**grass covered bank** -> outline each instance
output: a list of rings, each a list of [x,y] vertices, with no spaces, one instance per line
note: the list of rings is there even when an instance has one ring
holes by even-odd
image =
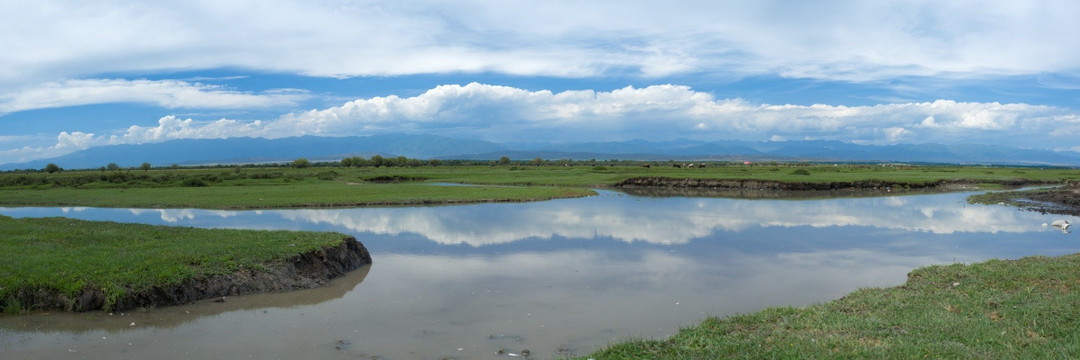
[[[310,266],[337,265],[314,263],[320,260],[331,260],[339,254],[327,254],[328,249],[342,248],[356,241],[342,234],[309,232],[203,229],[75,220],[64,218],[31,218],[17,219],[0,215],[0,307],[5,313],[39,309],[89,310],[96,308],[112,309],[118,305],[145,306],[164,300],[183,301],[207,291],[236,291],[246,281],[255,281],[254,288],[276,289],[275,279],[264,275],[279,272],[278,277],[290,277],[298,274],[281,274],[275,267],[300,259],[311,262]],[[242,273],[243,279],[221,278]],[[212,279],[218,284],[206,284]]]
[[[50,189],[0,189],[0,206],[81,206],[104,207],[237,209],[344,207],[397,205],[431,205],[465,203],[531,201],[595,195],[590,189],[544,186],[521,188],[497,186],[443,186],[420,183],[385,184],[352,184],[310,180],[302,183],[259,185],[226,185],[202,187],[149,187],[84,189],[59,187]]]
[[[505,186],[510,184],[497,182],[488,186],[456,186],[443,183],[464,183],[461,178],[472,179],[474,167],[404,168],[313,168],[238,167],[234,168],[193,168],[101,171],[95,170],[24,173],[11,172],[0,174],[0,206],[75,206],[165,208],[250,209],[309,207],[340,207],[402,205],[429,205],[463,203],[531,201],[595,195],[591,189],[542,183],[549,186]]]
[[[621,183],[648,180],[646,185],[656,187],[712,187],[729,185],[760,188],[762,184],[810,184],[791,188],[835,188],[863,184],[891,186],[894,192],[909,188],[924,188],[957,183],[994,187],[1028,184],[1063,184],[1069,181],[1080,181],[1080,170],[1063,168],[1031,168],[974,166],[844,165],[710,163],[705,168],[675,168],[673,162],[652,162],[647,169],[640,164],[588,165],[567,162],[559,166],[499,165],[486,166],[352,167],[329,165],[309,168],[255,167],[172,168],[64,171],[57,172],[29,171],[0,173],[0,206],[67,206],[236,209],[388,205],[413,205],[542,200],[593,195],[595,187],[615,187]],[[471,184],[476,186],[452,186],[445,183]]]
[[[1016,358],[1080,358],[1080,279],[1080,254],[1058,257],[1030,257],[1017,260],[995,260],[969,265],[958,264],[924,267],[911,272],[906,283],[898,287],[863,289],[831,302],[805,307],[768,308],[757,313],[705,320],[699,325],[684,329],[669,339],[637,341],[615,344],[588,357],[596,359],[626,359],[817,358],[883,358],[902,359],[925,358],[977,359]]]

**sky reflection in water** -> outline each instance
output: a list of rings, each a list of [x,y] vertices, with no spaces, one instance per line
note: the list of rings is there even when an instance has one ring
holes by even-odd
[[[716,198],[649,198],[603,192],[597,197],[522,204],[488,204],[436,207],[238,211],[53,208],[0,209],[0,214],[19,217],[64,216],[76,218],[200,227],[324,230],[353,234],[372,252],[374,263],[365,279],[338,297],[311,306],[289,299],[265,307],[225,309],[195,317],[197,307],[163,308],[135,315],[145,327],[109,327],[129,321],[105,316],[86,321],[87,315],[0,317],[0,354],[13,358],[69,354],[68,349],[101,355],[169,354],[220,357],[222,349],[241,341],[256,344],[238,355],[331,358],[365,356],[393,358],[488,358],[500,348],[516,351],[527,348],[538,358],[584,353],[615,340],[631,337],[664,337],[707,316],[749,312],[773,305],[804,305],[834,299],[860,287],[900,285],[910,270],[924,265],[1077,252],[1076,237],[1041,225],[1062,217],[1021,211],[1002,206],[967,205],[963,194],[817,200],[740,200]],[[46,336],[59,331],[67,335]]]

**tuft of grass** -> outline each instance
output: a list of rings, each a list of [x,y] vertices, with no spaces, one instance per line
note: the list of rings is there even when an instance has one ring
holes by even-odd
[[[906,359],[919,358],[984,359],[997,358],[1080,358],[1080,296],[1080,254],[1059,257],[1031,257],[1018,260],[995,260],[969,265],[957,264],[925,267],[913,271],[904,285],[891,288],[871,288],[858,290],[838,300],[806,307],[774,307],[755,313],[721,318],[713,317],[663,340],[636,340],[612,345],[588,357],[596,359],[697,359],[862,358]]]
[[[11,300],[4,302],[3,309],[4,314],[20,314],[30,311],[29,307],[22,304],[20,300],[13,298]]]
[[[0,254],[4,254],[0,264],[0,307],[6,312],[28,311],[34,304],[20,303],[16,296],[21,291],[47,290],[71,297],[89,288],[105,291],[108,308],[127,292],[144,290],[157,286],[176,284],[200,276],[231,273],[241,269],[261,269],[265,263],[284,260],[305,252],[340,244],[348,236],[335,233],[217,229],[202,229],[74,220],[65,218],[29,218],[17,219],[0,215]]]

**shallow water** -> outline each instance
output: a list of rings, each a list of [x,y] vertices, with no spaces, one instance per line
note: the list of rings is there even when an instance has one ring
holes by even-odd
[[[965,204],[967,193],[816,200],[744,200],[678,197],[654,198],[603,192],[597,197],[518,204],[486,204],[442,207],[235,211],[62,208],[0,208],[0,214],[19,217],[62,216],[85,219],[203,227],[326,230],[354,235],[371,251],[374,265],[333,282],[330,287],[306,291],[227,298],[225,303],[205,301],[195,305],[142,310],[125,313],[0,315],[0,359],[81,358],[89,359],[160,358],[357,359],[476,359],[509,358],[527,348],[534,359],[585,354],[608,343],[632,337],[665,337],[708,316],[750,312],[772,305],[806,305],[836,298],[861,287],[892,286],[902,283],[911,269],[924,265],[1041,255],[1061,255],[1080,251],[1075,235],[1041,226],[1061,217],[1076,224],[1076,218],[1017,211],[1008,207]]]

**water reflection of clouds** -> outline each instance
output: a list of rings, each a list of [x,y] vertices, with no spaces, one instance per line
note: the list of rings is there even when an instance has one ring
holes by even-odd
[[[560,344],[586,352],[620,338],[668,336],[706,316],[751,312],[772,305],[806,305],[833,299],[860,287],[899,285],[909,270],[923,264],[949,262],[941,257],[921,255],[905,256],[869,250],[821,250],[775,253],[722,252],[705,257],[653,248],[641,250],[641,257],[616,257],[599,250],[565,250],[552,253],[535,252],[469,256],[406,254],[382,254],[359,288],[319,304],[201,313],[187,307],[154,309],[149,318],[106,318],[87,323],[88,331],[104,320],[114,323],[114,330],[69,334],[56,332],[70,329],[68,323],[58,321],[0,338],[0,347],[12,343],[19,352],[34,353],[43,358],[60,358],[74,345],[82,353],[93,353],[105,357],[151,357],[155,354],[183,353],[188,358],[216,358],[222,348],[235,348],[236,343],[259,343],[240,356],[260,358],[343,358],[341,351],[325,356],[312,355],[346,342],[367,353],[362,357],[411,358],[435,358],[449,353],[461,358],[488,358],[500,348],[533,350],[535,358],[554,358]],[[226,305],[248,300],[230,298]],[[154,346],[129,346],[128,342]],[[267,294],[254,299],[282,295]]]
[[[496,209],[483,209],[479,215],[476,210],[464,207],[455,209],[441,208],[415,209],[365,209],[354,211],[297,210],[281,214],[285,219],[340,226],[355,232],[394,235],[405,233],[416,233],[441,244],[464,244],[475,246],[506,243],[529,238],[549,239],[554,237],[581,238],[608,237],[629,242],[641,241],[662,244],[684,243],[692,239],[708,235],[721,219],[710,216],[692,216],[681,219],[674,219],[665,215],[649,216],[644,214],[613,209],[602,211],[586,208],[535,208],[519,210],[511,207]],[[477,219],[487,219],[481,223],[477,223]]]
[[[1045,216],[1033,213],[1020,212],[1013,208],[998,206],[969,205],[958,203],[918,202],[913,203],[901,202],[894,198],[870,199],[776,203],[757,205],[740,204],[740,215],[759,221],[764,225],[789,227],[804,226],[822,227],[835,226],[863,226],[912,231],[924,231],[939,234],[950,234],[958,232],[986,233],[1009,232],[1016,233],[1038,231]]]
[[[549,239],[554,237],[577,238],[605,237],[628,242],[640,241],[657,244],[683,244],[719,231],[738,232],[754,227],[803,227],[863,226],[877,228],[947,234],[962,232],[974,233],[1023,232],[1043,231],[1041,225],[1048,217],[1001,206],[966,205],[961,197],[952,194],[931,196],[816,200],[807,201],[658,198],[607,197],[528,204],[505,204],[428,208],[398,208],[331,210],[294,210],[280,213],[288,220],[340,226],[354,232],[388,235],[415,233],[441,244],[464,244],[476,246],[506,243],[529,238]]]
[[[900,285],[913,267],[950,261],[943,256],[916,255],[906,256],[868,250],[834,250],[761,254],[734,251],[703,257],[655,249],[642,251],[641,258],[613,258],[601,251],[582,250],[553,253],[514,253],[503,256],[468,256],[387,254],[380,257],[363,289],[322,311],[329,313],[359,308],[355,304],[368,304],[366,323],[381,324],[378,333],[365,334],[357,342],[372,349],[416,333],[418,329],[447,338],[448,344],[469,344],[477,334],[524,334],[527,342],[514,347],[550,350],[563,343],[589,348],[603,345],[613,338],[666,336],[708,315],[722,315],[756,311],[766,306],[805,305],[836,298],[857,288]],[[424,354],[437,351],[418,344],[414,350]],[[610,330],[610,334],[596,335],[600,329]]]
[[[811,200],[738,200],[718,198],[658,198],[606,195],[597,197],[516,204],[486,204],[439,207],[274,210],[242,211],[179,209],[126,209],[135,217],[155,214],[163,223],[216,227],[307,229],[333,230],[384,235],[417,234],[439,244],[479,246],[508,243],[525,239],[569,238],[574,239],[608,238],[629,243],[640,242],[665,245],[682,244],[720,232],[738,233],[756,228],[834,227],[855,226],[939,234],[968,233],[1016,233],[1046,231],[1041,225],[1051,221],[1053,217],[1002,206],[969,205],[965,201],[966,193],[921,196]],[[113,209],[60,208],[65,216],[100,218],[128,222]],[[42,209],[4,209],[36,214]]]
[[[132,215],[139,216],[150,214],[160,214],[160,219],[165,222],[174,224],[184,220],[193,220],[197,217],[215,216],[224,219],[236,216],[240,213],[236,211],[214,210],[188,209],[128,209]]]
[[[218,312],[197,319],[184,308],[153,310],[157,313],[175,311],[177,324],[167,326],[142,320],[133,328],[124,317],[116,334],[93,331],[75,335],[53,331],[9,332],[0,337],[0,349],[8,344],[41,358],[60,358],[74,342],[81,353],[118,354],[112,357],[147,357],[163,353],[184,353],[186,357],[220,357],[220,349],[236,349],[236,343],[259,343],[258,347],[244,347],[244,357],[310,357],[313,347],[342,357],[338,338],[353,345],[354,357],[418,358],[422,354],[468,358],[489,357],[500,348],[531,349],[537,358],[551,358],[562,343],[576,349],[592,349],[623,337],[664,337],[709,315],[753,312],[770,305],[802,305],[834,299],[858,288],[901,284],[909,271],[920,266],[1032,255],[1058,255],[1077,251],[1068,237],[1048,233],[1041,239],[1013,233],[1058,231],[1040,226],[1056,217],[1022,212],[1003,206],[966,205],[964,193],[928,196],[787,201],[702,198],[654,198],[607,195],[591,198],[516,204],[489,204],[443,207],[235,211],[24,208],[0,210],[18,216],[63,216],[192,226],[346,231],[361,235],[418,234],[440,244],[491,245],[527,239],[553,239],[557,241],[519,241],[522,246],[475,249],[415,246],[406,235],[404,245],[380,252],[361,287],[320,304]],[[380,247],[400,240],[360,235]],[[689,243],[685,246],[664,247],[640,245]],[[155,345],[133,348],[129,343]]]

